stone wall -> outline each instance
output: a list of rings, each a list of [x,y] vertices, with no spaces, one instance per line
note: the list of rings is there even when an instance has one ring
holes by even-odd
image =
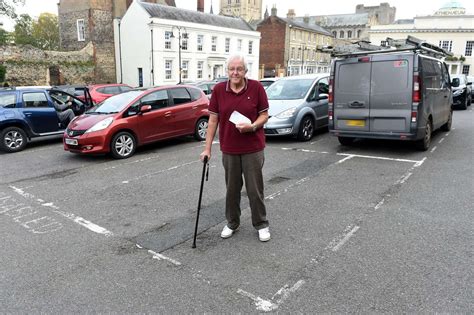
[[[44,51],[28,45],[24,46],[6,45],[0,46],[0,63],[6,67],[6,81],[11,85],[46,85],[69,84],[85,84],[94,83],[95,72],[94,61],[94,46],[90,43],[82,49],[78,51],[67,52],[53,51]],[[52,75],[59,71],[59,77]]]

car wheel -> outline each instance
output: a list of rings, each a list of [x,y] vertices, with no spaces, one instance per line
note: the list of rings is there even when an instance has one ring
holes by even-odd
[[[133,155],[135,151],[136,147],[136,141],[134,136],[128,132],[123,131],[116,134],[113,138],[111,142],[111,153],[114,158],[120,159],[124,159],[129,157]]]
[[[425,132],[424,137],[420,140],[418,140],[417,145],[418,149],[422,151],[425,151],[429,149],[431,141],[431,137],[432,129],[431,122],[428,120],[425,127]]]
[[[452,124],[452,120],[453,112],[451,108],[447,122],[445,124],[441,126],[441,130],[444,131],[450,131],[451,129]]]
[[[6,127],[1,133],[0,139],[1,137],[0,149],[8,153],[12,153],[17,152],[22,150],[26,147],[27,143],[27,136],[24,130],[18,127]]]
[[[309,116],[304,116],[300,124],[300,127],[298,132],[297,139],[300,141],[308,141],[312,138],[314,133],[315,127],[313,119]]]
[[[349,146],[352,145],[355,139],[356,138],[346,137],[340,137],[339,135],[338,139],[341,145]]]
[[[195,131],[194,136],[196,140],[200,141],[204,141],[206,138],[208,126],[208,119],[206,118],[200,118],[197,122],[195,127]]]
[[[468,99],[467,94],[464,98],[464,102],[461,106],[461,109],[466,110],[468,106]]]

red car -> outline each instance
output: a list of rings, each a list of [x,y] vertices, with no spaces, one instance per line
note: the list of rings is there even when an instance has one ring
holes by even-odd
[[[201,141],[205,140],[209,118],[208,107],[209,101],[203,91],[195,87],[184,85],[178,86],[165,86],[143,90],[132,90],[111,97],[89,111],[71,121],[63,136],[64,149],[71,152],[85,154],[110,153],[115,158],[121,159],[131,157],[138,146],[165,139],[188,135],[194,135],[197,140]]]
[[[97,104],[110,97],[117,94],[124,92],[129,91],[133,89],[131,86],[124,84],[97,84],[93,85],[88,85],[89,90],[92,100],[95,104]]]

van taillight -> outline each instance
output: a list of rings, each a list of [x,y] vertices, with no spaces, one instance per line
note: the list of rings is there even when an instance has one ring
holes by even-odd
[[[420,102],[421,98],[420,89],[420,79],[418,75],[414,75],[413,80],[413,93],[412,100],[415,104],[416,103]]]
[[[411,114],[411,121],[412,123],[416,123],[417,121],[417,113],[416,111],[412,111]]]
[[[329,84],[328,101],[329,103],[333,103],[333,79],[331,79],[329,80]]]
[[[370,62],[370,57],[360,57],[359,59],[358,57],[358,62]]]

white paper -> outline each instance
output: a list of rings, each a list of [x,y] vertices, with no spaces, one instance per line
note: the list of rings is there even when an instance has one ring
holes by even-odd
[[[243,123],[247,123],[250,124],[251,122],[251,120],[247,117],[243,115],[237,111],[234,110],[231,115],[229,119],[229,121],[235,124]]]

